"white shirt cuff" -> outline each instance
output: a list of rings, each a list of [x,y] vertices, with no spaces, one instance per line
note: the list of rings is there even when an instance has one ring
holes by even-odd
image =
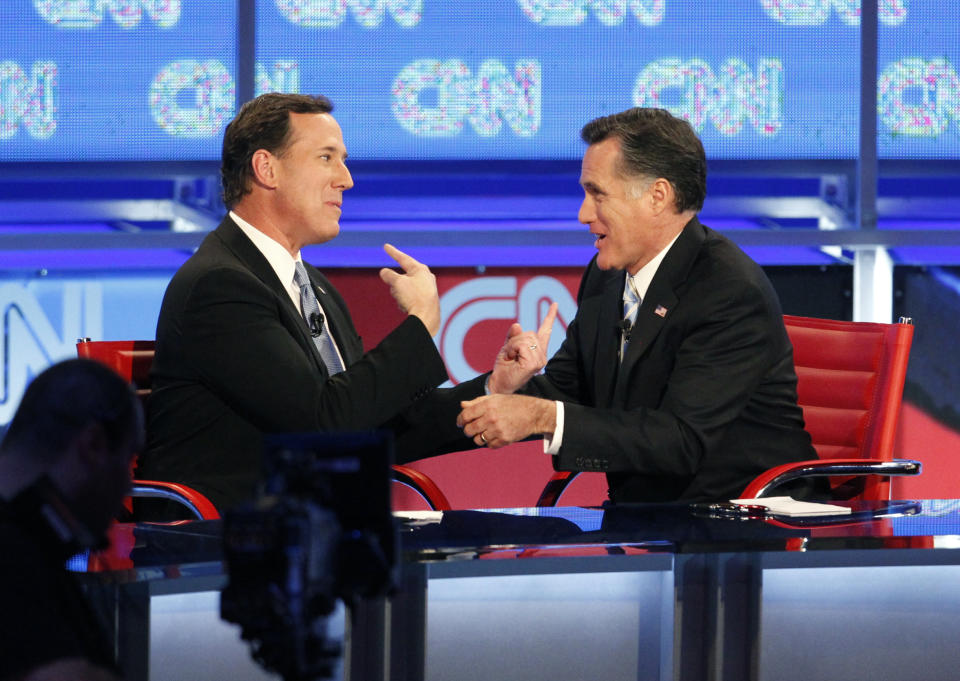
[[[545,435],[543,441],[545,454],[552,455],[557,455],[562,445],[562,441],[564,425],[564,409],[562,401],[555,401],[556,409],[556,427],[552,436]]]

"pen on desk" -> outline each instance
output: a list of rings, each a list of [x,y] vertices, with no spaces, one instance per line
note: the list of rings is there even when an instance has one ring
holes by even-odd
[[[766,515],[768,510],[765,506],[757,505],[738,504],[730,502],[716,502],[714,503],[699,503],[691,504],[691,509],[695,511],[727,517],[761,517]]]

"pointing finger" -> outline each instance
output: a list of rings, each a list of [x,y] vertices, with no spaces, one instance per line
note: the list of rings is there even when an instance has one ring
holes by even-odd
[[[552,330],[552,328],[558,312],[558,305],[555,301],[551,305],[545,318],[537,332],[539,343],[545,352],[548,345]]]
[[[385,252],[398,263],[405,272],[409,272],[412,269],[421,264],[416,260],[387,242],[383,247]]]

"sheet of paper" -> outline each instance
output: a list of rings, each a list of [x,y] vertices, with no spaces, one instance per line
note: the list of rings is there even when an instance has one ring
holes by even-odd
[[[731,500],[732,503],[748,506],[764,506],[769,513],[790,516],[839,515],[851,513],[851,508],[832,504],[798,501],[786,496],[780,497],[770,497],[755,499],[739,499]]]
[[[443,511],[421,510],[402,510],[400,511],[394,511],[393,514],[395,517],[423,522],[440,522],[442,519]]]

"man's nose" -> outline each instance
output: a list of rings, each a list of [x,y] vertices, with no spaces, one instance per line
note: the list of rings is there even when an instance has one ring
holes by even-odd
[[[343,191],[353,188],[354,184],[351,173],[345,164],[341,164],[341,171],[334,179],[333,185]]]
[[[589,224],[595,221],[596,216],[595,213],[595,208],[593,200],[589,196],[585,196],[578,213],[578,221],[583,224]]]

